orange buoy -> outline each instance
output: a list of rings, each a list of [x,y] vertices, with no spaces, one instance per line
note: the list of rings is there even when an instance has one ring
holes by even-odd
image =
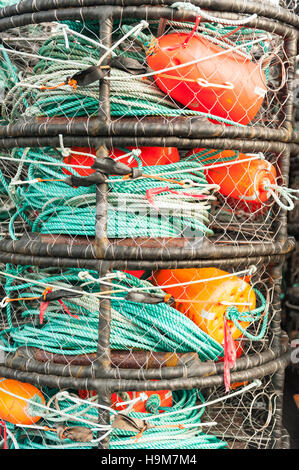
[[[139,397],[143,394],[146,394],[148,398],[145,400],[141,400],[134,403],[132,407],[132,411],[144,413],[149,412],[155,412],[154,410],[159,407],[172,407],[172,392],[168,390],[162,390],[160,391],[132,392],[125,392],[113,393],[111,396],[112,404],[112,408],[119,410],[123,410],[127,409],[129,405],[120,405],[123,403],[132,400]],[[158,412],[163,412],[162,410]]]
[[[269,198],[269,193],[267,190],[267,184],[276,184],[277,173],[275,167],[269,162],[263,159],[255,159],[249,161],[250,157],[245,154],[240,153],[236,159],[228,161],[224,164],[215,162],[215,167],[204,171],[208,183],[212,184],[216,184],[220,186],[219,192],[224,196],[243,201],[250,207],[252,205],[255,209],[257,205],[261,207]],[[224,160],[230,158],[235,152],[228,149],[224,151],[219,151],[219,158]],[[207,150],[207,157],[199,160],[205,165],[209,166],[209,152],[214,152],[217,150]],[[185,156],[190,158],[192,155],[203,151],[205,149],[194,149]],[[240,163],[230,164],[239,160]],[[220,165],[217,169],[216,165]]]
[[[45,400],[41,392],[34,386],[30,384],[11,379],[0,379],[0,419],[15,424],[35,424],[42,416],[36,416],[30,413],[30,404],[27,400],[43,405],[45,404]],[[11,395],[6,392],[16,395],[17,397]]]
[[[221,344],[223,344],[224,336],[224,331],[223,318],[227,308],[226,302],[236,303],[236,307],[240,312],[244,312],[255,309],[256,299],[254,291],[248,283],[234,275],[225,278],[217,279],[221,276],[230,274],[214,267],[211,268],[189,269],[159,270],[153,274],[153,282],[175,298],[175,308],[186,315],[204,331]],[[234,340],[241,336],[241,332],[229,319],[228,323]],[[166,287],[168,285],[191,282],[189,281],[202,281],[192,284],[180,285],[173,287]],[[243,328],[247,328],[249,324],[248,322],[239,322]],[[208,280],[212,278],[216,278],[213,280]]]
[[[190,33],[170,33],[162,36],[154,40],[147,54],[148,65],[155,71],[163,70],[172,67],[179,66],[181,67],[160,73],[154,76],[156,83],[160,89],[179,102],[193,110],[199,111],[230,120],[240,124],[246,125],[254,119],[260,109],[267,91],[265,84],[267,79],[259,64],[254,62],[234,51],[225,52],[223,48],[204,37],[196,35],[190,38]],[[197,60],[199,62],[184,66],[182,65]]]
[[[177,148],[169,147],[140,147],[141,153],[138,158],[142,161],[142,165],[144,166],[165,165],[177,162],[180,158]],[[89,154],[96,155],[95,149],[75,147],[72,147],[73,152],[82,152],[82,154],[72,153],[68,156],[64,158],[64,163],[71,165],[82,165],[87,167],[86,169],[82,168],[75,168],[75,171],[81,176],[88,176],[95,171],[89,167],[94,163],[95,159],[91,156],[83,155],[84,154]],[[109,156],[114,159],[122,156],[137,148],[135,147],[129,147],[125,150],[115,149],[111,149]],[[137,167],[138,165],[137,161],[129,155],[128,157],[124,157],[120,161],[130,167]],[[67,169],[63,168],[63,173],[70,175],[71,173]]]

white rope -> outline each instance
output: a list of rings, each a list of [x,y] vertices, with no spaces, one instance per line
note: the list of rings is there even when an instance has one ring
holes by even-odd
[[[172,284],[164,284],[157,286],[153,286],[139,287],[131,288],[135,291],[143,291],[148,289],[153,290],[160,290],[164,287],[170,288],[175,287],[189,285],[202,283],[209,282],[230,277],[234,275],[236,276],[245,274],[249,275],[249,276],[254,274],[257,270],[257,268],[255,265],[251,265],[248,269],[241,271],[233,273],[230,273],[220,276],[213,277],[205,279],[201,279]],[[115,294],[117,292],[122,292],[122,290],[115,290]]]
[[[257,266],[251,265],[248,269],[233,273],[230,273],[220,276],[213,277],[205,279],[200,279],[191,281],[187,281],[182,283],[178,283],[167,285],[151,286],[137,287],[133,287],[129,290],[138,291],[157,290],[161,290],[165,287],[169,288],[188,285],[196,284],[214,281],[219,279],[223,279],[228,278],[234,275],[237,276],[246,274],[249,275],[253,275],[257,270]],[[29,278],[25,278],[0,271],[0,277],[1,275],[5,276],[23,281],[28,282],[46,287],[58,288],[62,285],[55,285],[48,283],[38,281]],[[100,293],[90,293],[85,291],[81,291],[67,287],[66,288],[63,283],[63,289],[75,293],[80,293],[82,296],[85,295],[89,296],[95,299],[106,298],[105,291]],[[127,292],[128,288],[122,286],[118,290],[116,285],[113,293]],[[8,302],[9,298],[5,296],[0,303],[0,307],[5,307]],[[108,293],[112,293],[110,290]]]
[[[97,408],[104,409],[116,415],[118,414],[113,408],[103,405],[101,405],[97,403],[93,403],[92,401],[81,399],[81,398],[70,395],[68,391],[60,391],[62,392],[58,392],[55,396],[58,401],[65,398],[72,401],[77,404],[83,403],[84,404],[90,406],[88,407],[93,407]]]
[[[211,15],[206,12],[208,11],[203,10],[199,7],[196,6],[191,3],[187,2],[177,2],[169,6],[172,8],[182,9],[194,11],[197,13],[203,18],[209,21],[227,25],[235,26],[239,26],[244,25],[256,19],[257,18],[257,14],[252,14],[251,16],[237,20],[231,20],[223,18],[216,17]]]
[[[65,65],[66,61],[64,60],[56,59],[49,57],[45,56],[41,56],[37,54],[33,54],[25,52],[23,52],[5,48],[1,45],[0,50],[4,50],[8,53],[14,54],[22,56],[36,58],[40,60],[47,60],[49,61],[61,63]],[[82,67],[86,67],[86,64],[82,63],[80,63],[70,60],[67,61],[69,65],[76,65]]]
[[[223,55],[227,54],[228,52],[232,52],[241,48],[241,47],[245,47],[253,45],[258,43],[264,41],[268,40],[268,36],[262,36],[261,38],[250,41],[241,45],[234,46],[227,49],[211,55],[210,56],[202,57],[195,59],[191,61],[180,64],[144,74],[138,75],[131,75],[126,77],[117,75],[111,76],[105,76],[104,79],[113,81],[118,80],[123,81],[140,79],[156,75],[185,67],[203,62],[203,61],[210,60]]]
[[[29,399],[24,398],[7,390],[0,388],[0,391],[20,400],[24,401],[30,405],[34,406],[35,407],[36,406],[47,411],[47,412],[51,411],[51,412],[63,417],[68,418],[68,420],[74,419],[79,422],[81,422],[85,424],[89,424],[93,426],[96,426],[99,430],[106,429],[111,429],[111,425],[101,425],[79,417],[74,415],[70,415],[60,410],[49,409],[46,405],[43,405],[37,402],[35,402]],[[108,408],[103,405],[99,405],[99,407],[106,409]],[[46,419],[49,419],[48,415]],[[52,416],[51,419],[55,419]]]
[[[66,167],[73,168],[86,169],[89,167],[88,166],[63,163],[64,162],[53,162],[37,160],[25,159],[23,159],[22,162],[37,165],[46,165],[51,166]],[[18,158],[8,157],[1,155],[0,156],[0,160],[4,160],[11,161],[20,162],[22,161]],[[27,182],[32,181],[36,181],[34,180],[28,180]],[[10,183],[12,184],[16,184],[17,183]],[[20,184],[19,181],[17,184]]]
[[[101,48],[107,51],[109,51],[109,48],[101,43],[92,39],[87,36],[83,35],[80,33],[76,31],[71,29],[68,25],[59,23],[54,23],[57,25],[58,29],[60,28],[65,32],[66,32],[71,35],[76,36],[83,39],[88,42],[89,42],[98,48]],[[111,54],[114,55],[115,55],[115,53]]]
[[[12,441],[14,445],[15,450],[16,449],[19,449],[19,446],[17,441],[13,434],[8,428],[9,427],[6,427],[6,431],[8,436],[9,436]]]
[[[149,26],[148,22],[144,20],[141,21],[141,22],[129,31],[122,37],[110,48],[103,55],[97,64],[98,66],[102,64],[102,63],[113,51],[115,49],[131,35],[135,36],[144,28]]]
[[[58,289],[61,288],[61,285],[56,285],[38,281],[34,280],[35,279],[26,278],[14,275],[0,271],[0,275],[12,278],[23,281],[27,283],[29,282],[30,283],[39,285],[43,287],[50,287]],[[99,297],[97,293],[90,293],[90,292],[73,289],[63,285],[63,290],[65,290],[74,293],[90,296],[95,298]],[[0,305],[1,306],[3,307],[2,302],[3,304],[4,299],[3,299]]]
[[[169,416],[192,410],[198,409],[212,405],[216,403],[222,402],[228,399],[233,397],[244,393],[254,388],[259,387],[260,387],[262,383],[261,380],[257,379],[250,384],[233,393],[225,395],[216,399],[191,407],[182,409],[183,410],[177,410],[170,412],[165,412],[163,413],[163,417],[165,416]],[[153,415],[155,416],[145,417],[144,420],[147,421],[160,417],[160,415]]]
[[[298,200],[298,196],[297,198],[293,193],[299,193],[299,190],[294,189],[285,187],[286,186],[281,186],[274,184],[269,184],[265,186],[265,190],[269,191],[269,192],[275,200],[278,205],[283,209],[289,211],[293,210],[294,208],[294,203],[292,199],[297,200]],[[284,204],[277,194],[275,193],[279,193],[288,203],[288,205]]]

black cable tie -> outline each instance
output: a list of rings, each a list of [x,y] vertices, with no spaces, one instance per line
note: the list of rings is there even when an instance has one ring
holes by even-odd
[[[91,186],[95,184],[101,184],[105,182],[107,178],[104,174],[97,171],[85,177],[80,176],[72,175],[63,180],[65,181],[64,182],[70,186],[77,187],[84,186],[82,187],[87,187]]]
[[[168,295],[163,296],[156,294],[149,293],[131,290],[127,295],[125,299],[131,302],[143,303],[152,304],[158,304],[163,303],[172,304],[176,301],[175,300],[172,296],[166,296]]]
[[[65,298],[75,298],[82,297],[84,293],[82,290],[82,294],[68,291],[62,289],[58,289],[60,290],[53,291],[40,296],[40,300],[45,301],[45,302],[50,301],[61,300]]]
[[[91,167],[91,168],[106,174],[107,175],[119,175],[123,176],[126,175],[130,175],[132,172],[132,168],[131,168],[127,165],[118,161],[117,161],[110,157],[106,157],[104,158],[96,159]]]
[[[104,78],[104,74],[102,69],[98,66],[91,66],[86,69],[82,71],[78,72],[71,77],[71,80],[75,80],[76,81],[78,86],[87,86],[95,82],[96,81],[101,80]]]

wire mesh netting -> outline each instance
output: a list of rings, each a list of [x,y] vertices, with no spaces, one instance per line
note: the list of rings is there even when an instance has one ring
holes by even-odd
[[[101,277],[97,272],[77,269],[59,270],[53,268],[41,269],[30,266],[18,266],[8,265],[1,272],[3,294],[1,322],[2,326],[1,339],[7,352],[16,352],[21,348],[24,355],[36,353],[33,348],[38,348],[58,356],[67,364],[68,356],[79,356],[86,365],[96,360],[99,312],[101,300],[107,299],[111,300],[112,312],[111,334],[112,366],[117,368],[140,361],[146,364],[154,351],[171,353],[182,365],[188,357],[181,354],[196,352],[201,361],[214,360],[223,357],[224,321],[228,321],[236,347],[237,355],[257,353],[272,347],[272,341],[275,336],[271,329],[271,323],[277,314],[274,296],[274,283],[268,266],[241,266],[229,272],[215,268],[160,270],[151,273],[114,271]],[[171,355],[153,354],[152,358],[157,368],[164,366]],[[106,287],[100,292],[99,283]],[[191,353],[189,360],[195,359]]]
[[[198,148],[180,152],[174,147],[151,147],[112,149],[104,164],[111,166],[111,172],[127,168],[129,172],[138,173],[136,178],[122,176],[100,177],[95,168],[96,158],[94,149],[74,147],[62,150],[48,147],[44,148],[15,148],[10,152],[2,150],[0,159],[1,197],[1,236],[17,240],[39,233],[43,242],[74,243],[80,239],[84,245],[83,237],[91,239],[95,238],[97,193],[94,188],[98,178],[108,183],[107,235],[111,244],[127,243],[131,246],[173,247],[198,248],[207,244],[216,248],[230,245],[256,247],[270,245],[279,240],[284,224],[285,209],[293,210],[296,191],[287,187],[287,176],[283,175],[281,168],[288,162],[288,156],[284,153],[254,153],[215,149]]]
[[[41,122],[55,123],[58,117],[70,122],[82,117],[92,117],[98,114],[99,104],[97,80],[101,77],[110,85],[111,116],[117,121],[127,116],[141,123],[151,116],[166,117],[169,122],[178,117],[198,117],[205,124],[222,124],[240,127],[249,126],[259,126],[275,129],[283,128],[288,125],[288,105],[291,96],[289,71],[293,68],[293,58],[290,51],[289,30],[281,34],[246,25],[254,18],[244,16],[239,21],[215,19],[206,12],[198,8],[198,21],[149,20],[115,19],[112,28],[112,56],[108,74],[105,65],[101,67],[108,50],[99,38],[99,27],[98,20],[51,22],[13,29],[3,33],[1,49],[1,68],[3,80],[2,120],[6,123],[15,123],[21,120],[37,119]],[[196,8],[180,2],[173,4],[174,12],[179,7],[186,11],[197,12]]]
[[[98,423],[97,395],[95,391],[62,389],[37,388],[23,383],[11,393],[9,378],[0,383],[0,397],[5,397],[8,407],[12,402],[19,404],[19,414],[23,414],[23,418],[26,424],[8,423],[6,429],[6,446],[11,449],[56,449],[89,448],[96,447],[100,440],[97,433],[100,431],[110,435],[110,449],[153,449],[195,449],[217,449],[234,448],[245,449],[272,448],[274,440],[271,432],[275,427],[277,402],[278,397],[271,382],[271,377],[265,377],[263,381],[257,380],[236,384],[229,395],[224,395],[224,391],[220,386],[201,391],[197,389],[173,391],[167,390],[156,392],[119,392],[111,395],[110,423],[104,426]],[[129,422],[130,418],[143,427],[139,432],[134,426],[124,428],[123,422]],[[8,390],[12,395],[4,394]]]

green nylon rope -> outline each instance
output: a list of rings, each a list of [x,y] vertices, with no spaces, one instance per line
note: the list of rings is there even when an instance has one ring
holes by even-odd
[[[130,302],[124,299],[124,294],[113,294],[112,304],[111,347],[115,349],[121,349],[140,348],[146,350],[188,352],[197,352],[202,360],[215,360],[224,353],[222,346],[201,330],[187,317],[165,303],[155,305]],[[6,307],[6,311],[9,328],[1,333],[1,337],[5,345],[5,350],[14,351],[21,346],[36,346],[51,352],[69,355],[95,352],[98,333],[99,300],[88,295],[81,298],[66,299],[64,303],[70,310],[72,314],[79,314],[79,319],[67,316],[59,304],[55,301],[48,309],[45,314],[45,323],[41,326],[35,326],[31,323],[36,321],[39,316],[39,309],[34,307],[38,301],[20,301],[23,310],[22,321],[27,320],[27,324],[15,327],[13,323],[12,306],[9,302]],[[77,289],[80,284],[78,276],[79,270],[68,270],[62,275],[50,275],[50,271],[41,270],[33,274],[26,269],[21,271],[21,275],[27,278],[39,279],[46,283],[62,286],[73,286]],[[28,297],[42,295],[44,288],[31,283],[14,284],[12,279],[8,278],[5,288],[9,297],[17,291],[18,297]],[[117,281],[117,286],[143,287],[147,290],[153,286],[146,281],[142,281],[126,273],[126,281]],[[15,274],[13,267],[7,264],[7,274]],[[13,339],[14,345],[9,342],[9,338]],[[25,291],[30,287],[30,294]],[[97,291],[96,284],[92,287]],[[92,276],[97,274],[91,271]]]
[[[129,181],[119,181],[121,177],[110,177],[108,200],[109,205],[108,216],[108,237],[119,238],[142,236],[161,237],[180,237],[186,229],[192,230],[195,236],[214,234],[207,226],[209,222],[208,207],[198,205],[195,198],[187,196],[187,192],[194,193],[198,190],[192,187],[187,189],[175,183],[148,178],[141,178]],[[20,186],[7,185],[10,197],[16,205],[16,212],[9,225],[10,236],[15,240],[14,229],[14,222],[18,216],[22,216],[31,227],[32,232],[39,231],[43,233],[61,233],[73,235],[95,235],[95,207],[96,203],[94,186],[87,188],[83,187],[73,188],[60,181],[54,181]],[[60,179],[66,177],[61,168],[38,163],[44,161],[62,163],[61,154],[53,149],[47,148],[43,150],[39,149],[16,149],[13,153],[14,157],[20,159],[21,166],[23,157],[38,162],[30,164],[24,163],[28,168],[28,180],[39,178],[46,179]],[[163,174],[163,178],[177,180],[181,182],[187,180],[200,185],[203,191],[207,183],[203,171],[198,171],[198,162],[182,160],[172,164],[166,165],[143,167],[143,174],[154,175]],[[170,192],[165,199],[165,193],[157,196],[157,201],[168,200],[170,209],[163,217],[146,202],[146,190],[157,187],[167,188],[186,193],[180,201],[181,212],[171,211],[171,205],[174,201]],[[30,215],[33,211],[39,211],[33,223]],[[182,210],[184,202],[188,203],[186,215]],[[67,168],[70,173],[77,174],[72,168]],[[133,208],[137,204],[138,208]]]
[[[111,302],[112,306],[111,345],[112,349],[129,349],[133,347],[146,350],[188,352],[197,352],[201,360],[214,360],[223,355],[223,349],[221,345],[195,325],[190,319],[175,309],[164,303],[154,305],[127,301],[124,297],[124,293],[114,292]],[[41,326],[35,326],[39,315],[39,308],[35,307],[36,301],[19,301],[22,307],[22,321],[26,320],[27,324],[15,327],[12,320],[13,305],[9,302],[6,307],[6,312],[9,328],[1,333],[5,351],[14,351],[21,346],[29,346],[38,347],[54,353],[62,353],[66,355],[89,353],[95,352],[98,333],[99,299],[85,295],[81,298],[66,299],[65,303],[72,313],[79,315],[78,319],[68,316],[57,302],[52,302],[45,314],[45,323]],[[72,286],[77,290],[80,285],[79,270],[67,270],[64,274],[53,275],[51,270],[39,270],[33,274],[27,271],[28,267],[24,267],[18,275],[39,280],[47,284],[68,287]],[[251,312],[241,313],[233,307],[227,307],[226,316],[233,321],[243,334],[251,339],[261,339],[265,333],[267,324],[268,316],[264,316],[262,328],[258,338],[240,326],[239,321],[246,321],[254,323],[260,320],[265,307],[265,299],[259,291],[255,290],[262,304]],[[18,297],[41,296],[44,288],[33,283],[14,283],[12,278],[8,278],[5,287],[7,296],[14,298],[16,290]],[[127,274],[125,280],[113,281],[118,290],[124,288],[140,288],[150,293],[153,286],[148,282]],[[16,274],[12,266],[7,265],[7,274]],[[96,292],[97,283],[91,285]],[[13,347],[8,338],[12,338],[14,342]],[[90,271],[94,277],[95,272]],[[162,296],[163,291],[158,290]],[[30,294],[26,291],[30,288]]]
[[[139,449],[163,449],[167,448],[184,449],[209,449],[226,448],[227,444],[211,434],[205,434],[200,426],[205,411],[205,407],[195,410],[188,410],[198,403],[198,399],[204,404],[204,398],[199,390],[194,389],[189,391],[184,390],[172,392],[173,402],[171,407],[159,407],[160,411],[181,411],[174,415],[168,416],[161,413],[150,422],[157,427],[145,430],[141,438],[136,442],[136,432],[122,430],[115,427],[110,435],[110,449]],[[56,433],[42,430],[24,429],[8,424],[9,429],[14,430],[15,436],[20,449],[66,448],[91,448],[92,444],[88,442],[74,442],[69,439],[60,440]],[[68,414],[83,417],[90,421],[97,421],[97,410],[88,404],[76,403],[64,397],[59,403],[60,410]],[[49,411],[37,425],[52,427],[59,419],[52,401]],[[92,427],[92,425],[83,424],[70,417],[70,419],[65,418],[64,425],[69,426],[82,426]],[[143,413],[132,411],[128,415],[133,418],[147,418],[157,413]],[[32,415],[41,413],[39,408],[30,405],[30,411]],[[186,425],[184,429],[178,428],[181,424]],[[94,440],[97,434],[93,432]],[[53,391],[50,391],[49,395],[53,395]],[[188,428],[188,424],[193,426]],[[93,446],[97,446],[96,442]]]
[[[5,120],[17,120],[23,112],[28,116],[64,116],[75,117],[96,115],[98,111],[98,84],[85,87],[79,87],[75,92],[67,87],[40,91],[31,87],[27,88],[16,84],[6,96],[2,105],[2,115]],[[146,115],[175,116],[183,115],[202,116],[219,122],[237,126],[243,126],[227,119],[221,118],[209,113],[194,111],[187,108],[180,108],[151,81],[145,82],[141,79],[137,79],[127,82],[111,82],[111,116],[142,116]],[[79,69],[83,70],[90,65],[96,65],[99,59],[99,49],[91,45],[85,40],[80,37],[69,37],[69,50],[66,50],[64,39],[60,36],[48,38],[39,51],[41,55],[65,61],[63,65],[42,60],[34,67],[32,75],[28,74],[21,82],[31,85],[43,85],[52,86],[62,82],[69,76],[74,75]],[[123,71],[112,68],[111,75],[116,74],[126,76],[131,75]],[[140,52],[134,53],[130,55],[141,61]],[[71,61],[82,63],[81,67],[77,64],[75,69]],[[115,51],[122,56],[126,55],[120,49]],[[142,60],[146,61],[144,53]]]

